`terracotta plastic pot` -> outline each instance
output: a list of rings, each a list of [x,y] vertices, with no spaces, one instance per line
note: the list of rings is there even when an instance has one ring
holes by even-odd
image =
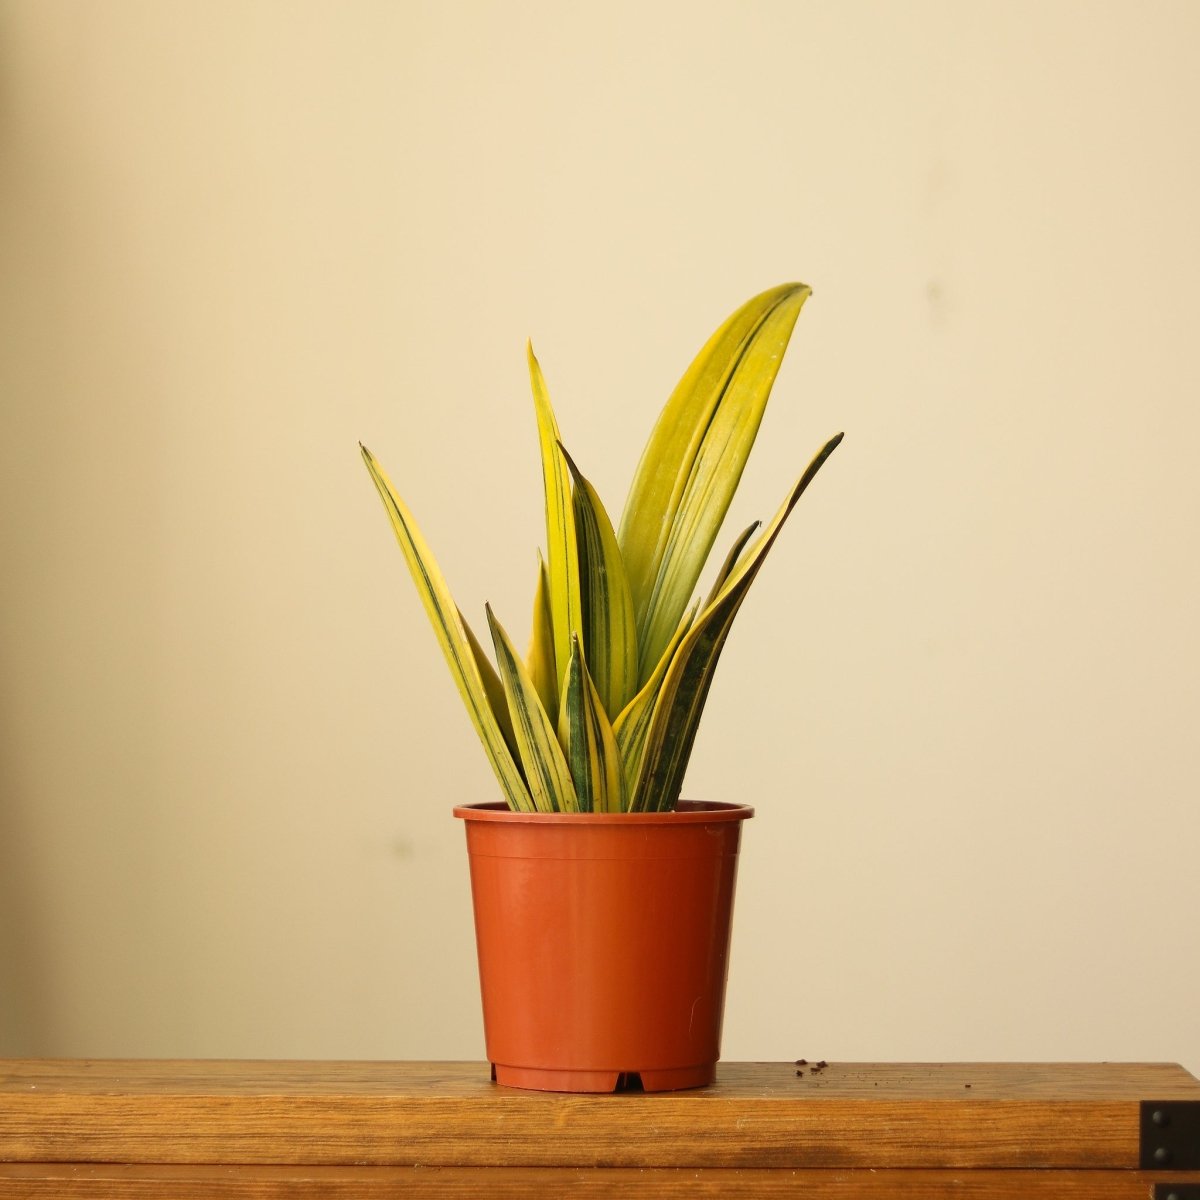
[[[453,814],[466,821],[487,1051],[497,1083],[523,1088],[579,1092],[611,1092],[624,1085],[655,1092],[711,1084],[719,1056],[740,824],[754,813],[750,806],[680,801],[677,812],[606,814],[519,814],[498,803],[457,807]]]

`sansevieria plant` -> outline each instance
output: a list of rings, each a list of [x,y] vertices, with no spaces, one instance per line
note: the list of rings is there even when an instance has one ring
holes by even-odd
[[[529,650],[523,658],[488,605],[486,615],[495,654],[494,667],[456,604],[414,518],[369,450],[361,448],[443,652],[510,808],[530,812],[647,812],[674,809],[719,656],[746,593],[800,496],[843,436],[839,432],[819,451],[764,529],[754,523],[736,538],[703,602],[694,600],[694,591],[743,471],[794,324],[811,289],[795,282],[764,291],[734,312],[708,340],[674,390],[654,427],[636,472],[618,529],[562,441],[541,370],[530,346],[528,354],[545,492],[547,554],[539,563]]]

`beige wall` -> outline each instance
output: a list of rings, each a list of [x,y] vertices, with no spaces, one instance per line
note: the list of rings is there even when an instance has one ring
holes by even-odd
[[[523,632],[541,529],[537,469],[522,342],[535,337],[569,445],[616,509],[657,407],[692,353],[726,311],[761,287],[795,276],[814,285],[733,517],[765,516],[821,439],[841,428],[848,436],[780,542],[732,638],[698,743],[687,791],[759,806],[745,843],[725,1046],[728,1058],[1179,1060],[1200,1071],[1199,526],[1200,189],[1200,6],[1190,3],[315,3],[9,0],[0,7],[2,617],[0,643],[0,1052],[26,1054],[472,1057],[482,1054],[462,835],[449,806],[494,789],[356,453],[360,437],[383,459],[422,521],[464,608],[478,620],[485,598]]]

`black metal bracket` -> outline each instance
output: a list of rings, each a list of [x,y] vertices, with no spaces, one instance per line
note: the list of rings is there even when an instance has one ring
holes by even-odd
[[[1200,1200],[1200,1184],[1155,1183],[1152,1187],[1151,1200]]]
[[[1140,1108],[1140,1168],[1145,1169],[1200,1169],[1200,1101],[1142,1101]],[[1177,1200],[1188,1200],[1187,1194],[1181,1194]]]

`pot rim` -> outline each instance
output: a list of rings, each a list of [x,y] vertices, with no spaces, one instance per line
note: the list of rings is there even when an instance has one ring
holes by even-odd
[[[522,812],[510,809],[503,800],[454,807],[453,816],[463,820],[511,823],[582,825],[702,824],[745,820],[754,816],[754,807],[747,805],[718,802],[680,800],[676,809],[662,812],[612,813]]]

